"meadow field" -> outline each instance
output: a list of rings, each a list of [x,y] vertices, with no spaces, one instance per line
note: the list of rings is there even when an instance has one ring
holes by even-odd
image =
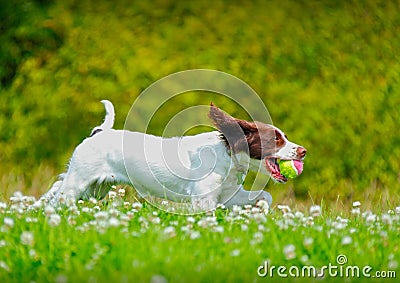
[[[391,282],[400,270],[400,136],[398,132],[400,117],[400,24],[400,1],[291,1],[168,1],[18,0],[12,1],[0,0],[0,161],[0,282],[189,282],[258,282],[279,279],[278,269],[287,275],[284,281],[336,281],[363,282],[367,280]],[[105,116],[99,100],[112,100],[116,109],[116,128],[123,128],[132,104],[153,83],[171,74],[192,69],[218,70],[239,78],[253,89],[268,110],[274,124],[285,131],[291,140],[308,148],[303,175],[282,185],[248,174],[244,187],[264,188],[274,197],[271,207],[237,207],[193,216],[158,209],[139,197],[131,187],[117,187],[105,201],[71,202],[60,208],[44,207],[33,210],[29,205],[47,190],[65,168],[73,150]],[[249,119],[245,107],[221,94],[191,91],[162,102],[157,94],[141,105],[141,109],[152,112],[154,105],[162,105],[150,120],[143,121],[139,110],[136,123],[146,123],[148,133],[161,135],[175,116],[187,109],[212,102],[236,118]],[[305,267],[325,276],[293,276],[287,272],[292,267],[293,274]],[[341,274],[331,274],[322,267],[336,265]],[[195,133],[208,129],[187,127],[184,132]],[[346,271],[356,272],[359,267],[360,276],[345,276]],[[258,275],[271,266],[275,267],[265,277]]]

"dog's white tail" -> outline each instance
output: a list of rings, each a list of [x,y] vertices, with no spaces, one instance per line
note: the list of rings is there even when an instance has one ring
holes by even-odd
[[[106,100],[102,100],[101,103],[103,103],[106,111],[106,113],[104,121],[101,125],[94,128],[91,133],[90,136],[92,136],[101,131],[113,128],[115,116],[114,106],[113,105],[110,101]]]

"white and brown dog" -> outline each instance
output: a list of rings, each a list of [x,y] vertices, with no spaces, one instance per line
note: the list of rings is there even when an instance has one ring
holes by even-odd
[[[103,198],[110,189],[110,184],[126,184],[133,185],[141,195],[146,194],[174,201],[191,201],[195,210],[206,210],[213,209],[220,203],[226,206],[252,204],[261,199],[266,199],[270,205],[272,199],[270,194],[264,191],[251,192],[244,190],[241,182],[248,170],[259,171],[269,175],[277,182],[284,183],[288,180],[280,173],[278,159],[302,161],[306,154],[306,149],[288,140],[285,134],[279,128],[259,122],[250,122],[233,118],[213,105],[210,106],[209,116],[218,131],[202,133],[197,135],[167,138],[150,135],[143,133],[112,129],[114,122],[114,108],[111,102],[103,100],[107,112],[105,120],[101,126],[94,128],[90,136],[77,146],[70,161],[68,169],[41,199],[38,203],[48,203],[52,205],[58,205],[65,195],[72,195],[74,199]],[[258,195],[252,199],[250,195]]]

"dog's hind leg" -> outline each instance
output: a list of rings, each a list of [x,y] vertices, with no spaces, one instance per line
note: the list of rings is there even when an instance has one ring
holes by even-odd
[[[89,186],[82,192],[80,198],[85,199],[95,198],[96,199],[101,199],[105,197],[112,187],[113,185],[118,184],[124,184],[131,185],[128,177],[122,174],[107,173],[97,177],[93,179]]]
[[[39,198],[39,200],[34,203],[33,206],[37,208],[43,206],[41,205],[47,204],[51,201],[50,200],[54,199],[57,193],[60,189],[62,185],[66,175],[66,173],[63,173],[58,176],[58,180],[53,183],[53,184],[48,191]]]

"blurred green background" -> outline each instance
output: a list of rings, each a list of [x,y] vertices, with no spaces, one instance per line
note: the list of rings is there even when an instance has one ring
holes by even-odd
[[[290,139],[305,146],[308,150],[304,173],[299,178],[284,185],[269,183],[267,187],[277,202],[309,202],[342,203],[355,200],[373,204],[389,205],[400,200],[400,137],[399,133],[400,17],[400,1],[171,1],[101,1],[1,0],[0,52],[0,172],[1,198],[6,198],[16,189],[37,196],[46,191],[57,173],[62,172],[75,146],[90,133],[91,128],[101,123],[105,113],[99,99],[112,100],[116,108],[116,128],[123,128],[124,120],[133,101],[150,84],[169,74],[187,69],[206,68],[227,72],[247,82],[263,99],[275,124],[286,132]],[[215,103],[230,114],[240,116],[235,106],[216,96]],[[210,102],[209,97],[193,96],[188,101],[183,99],[181,103],[191,105]],[[176,103],[165,104],[164,113],[176,113]],[[160,131],[165,121],[151,123],[155,132]]]

